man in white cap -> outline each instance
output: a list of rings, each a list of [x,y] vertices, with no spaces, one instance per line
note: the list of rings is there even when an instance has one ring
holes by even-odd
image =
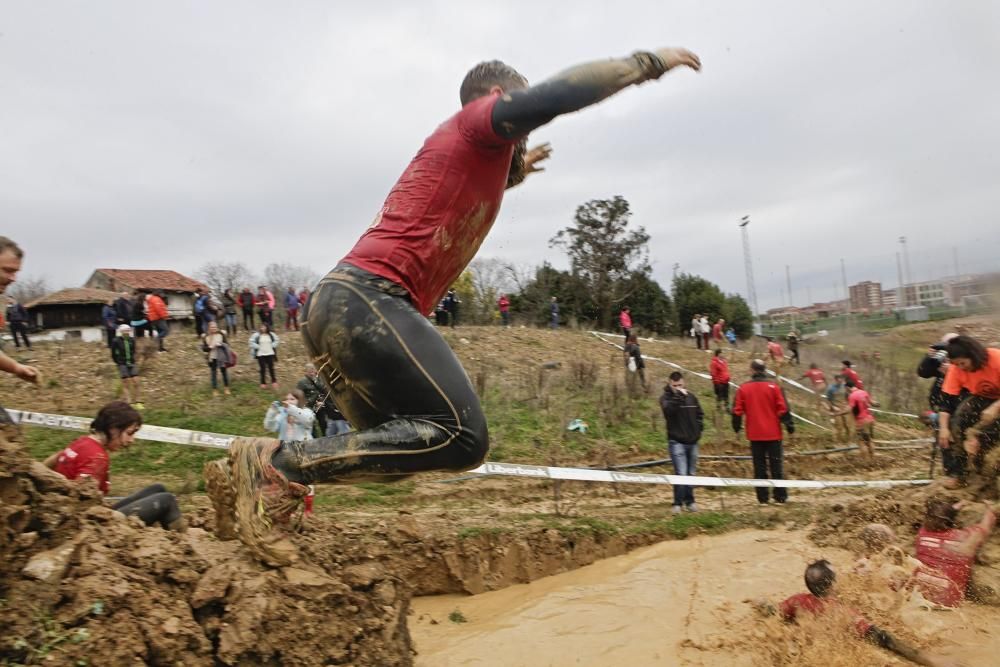
[[[139,373],[136,356],[136,346],[131,326],[127,324],[122,324],[117,327],[116,337],[111,346],[111,355],[118,368],[126,401],[138,409],[144,409],[144,405],[140,401],[140,382],[138,377]]]

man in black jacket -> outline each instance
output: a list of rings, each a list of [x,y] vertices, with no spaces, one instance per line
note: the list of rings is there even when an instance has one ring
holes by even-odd
[[[16,347],[20,348],[19,335],[25,344],[28,350],[32,349],[30,340],[27,335],[29,315],[23,304],[16,300],[7,307],[6,315],[11,334],[14,340]]]
[[[116,299],[113,305],[115,312],[116,325],[127,324],[131,324],[133,309],[133,304],[127,291],[122,291],[118,299]]]
[[[660,405],[667,424],[667,431],[669,451],[676,475],[691,476],[695,474],[698,455],[698,444],[703,428],[704,414],[697,397],[686,389],[682,373],[675,371],[669,377],[669,382],[664,388],[664,392],[660,398]],[[680,514],[682,507],[691,512],[697,511],[692,485],[674,485],[673,514]]]
[[[935,442],[931,447],[938,447],[937,441],[939,428],[936,416],[945,405],[947,398],[942,391],[942,387],[949,364],[946,351],[948,341],[957,336],[956,332],[944,335],[939,343],[930,346],[927,354],[918,365],[916,372],[919,377],[933,380],[928,396],[928,404],[935,417],[931,424],[934,429]],[[964,476],[965,460],[961,457],[955,456],[955,452],[951,448],[941,449],[943,469],[948,477],[957,478]]]

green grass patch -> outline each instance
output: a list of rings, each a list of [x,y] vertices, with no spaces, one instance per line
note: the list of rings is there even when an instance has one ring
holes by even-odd
[[[723,532],[734,524],[736,517],[730,513],[703,511],[694,513],[687,513],[645,520],[631,525],[626,528],[626,532],[631,534],[666,533],[678,539],[685,539],[691,530],[698,530],[712,534]]]
[[[393,484],[365,483],[350,486],[334,487],[324,490],[316,496],[315,503],[317,507],[345,508],[356,507],[387,506],[398,506],[411,501],[410,497],[414,490],[415,483],[410,481]]]
[[[469,539],[473,539],[485,536],[490,537],[497,536],[509,532],[509,530],[501,527],[480,527],[473,526],[461,528],[456,534],[459,540]]]

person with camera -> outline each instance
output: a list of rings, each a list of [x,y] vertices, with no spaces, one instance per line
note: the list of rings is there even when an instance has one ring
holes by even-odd
[[[315,364],[307,363],[304,369],[304,376],[297,384],[297,388],[305,395],[305,405],[314,411],[316,417],[313,432],[316,437],[336,435],[350,430],[350,426],[331,399],[329,390],[319,376]]]

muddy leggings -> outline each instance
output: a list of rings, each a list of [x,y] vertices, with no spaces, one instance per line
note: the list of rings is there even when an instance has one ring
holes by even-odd
[[[181,513],[175,496],[167,491],[163,484],[153,484],[121,500],[114,505],[112,508],[129,516],[134,515],[139,517],[148,526],[159,522],[163,528],[167,528],[181,518]]]
[[[272,459],[276,467],[291,480],[306,483],[345,483],[363,480],[393,481],[419,472],[438,470],[462,471],[481,464],[488,450],[487,424],[476,394],[459,360],[428,320],[415,310],[402,287],[349,265],[341,264],[321,281],[302,314],[301,331],[312,361],[329,385],[333,401],[357,431],[295,443],[284,443]]]
[[[969,457],[964,448],[965,431],[977,424],[984,410],[997,400],[975,395],[970,395],[961,400],[951,417],[950,424],[952,443],[948,449],[942,449],[942,461],[948,475],[965,479]],[[981,448],[979,454],[973,457],[973,464],[978,472],[983,472],[984,462],[988,453],[995,448],[1000,439],[1000,419],[982,430],[980,437]],[[986,471],[989,476],[995,476],[997,471]]]

